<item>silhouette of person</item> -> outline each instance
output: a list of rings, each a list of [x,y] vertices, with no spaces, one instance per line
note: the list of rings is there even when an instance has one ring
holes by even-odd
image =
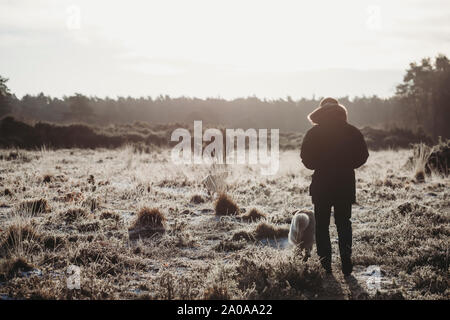
[[[351,214],[352,204],[356,202],[355,192],[355,169],[363,165],[367,160],[369,153],[363,136],[357,128],[347,123],[347,110],[334,98],[325,98],[320,102],[320,106],[307,116],[313,126],[304,137],[300,154],[303,164],[309,169],[314,170],[310,187],[316,222],[316,239],[317,251],[322,265],[327,273],[331,273],[331,256],[332,252],[329,231],[331,207],[334,208],[335,223],[337,228],[342,269],[344,275],[349,276],[353,269],[351,257],[352,247],[352,239]]]

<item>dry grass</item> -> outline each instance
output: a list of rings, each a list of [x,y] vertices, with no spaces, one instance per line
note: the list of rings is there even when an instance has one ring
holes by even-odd
[[[166,219],[162,213],[156,208],[152,208],[144,207],[138,212],[137,217],[131,228],[135,229],[136,228],[147,228],[156,230],[165,228],[165,223]]]
[[[248,212],[241,216],[242,220],[246,222],[254,222],[267,217],[266,216],[266,215],[255,208],[253,208]]]
[[[425,180],[426,173],[428,160],[430,156],[431,152],[431,148],[430,148],[424,144],[418,144],[415,148],[414,156],[413,160],[414,170],[414,178],[415,178],[417,182],[424,182]]]
[[[220,193],[215,203],[215,211],[216,215],[222,216],[231,215],[236,215],[240,212],[239,208],[235,202],[226,194],[224,193]]]
[[[340,272],[336,227],[332,221],[330,228],[333,251],[333,280],[323,274],[314,248],[307,262],[291,248],[285,245],[292,211],[301,208],[312,209],[308,188],[311,173],[300,164],[297,151],[280,153],[280,171],[274,176],[260,176],[258,168],[249,166],[229,166],[227,180],[227,193],[233,197],[220,206],[218,212],[235,214],[216,215],[216,202],[205,196],[203,202],[191,201],[192,196],[206,193],[201,180],[210,173],[207,167],[174,166],[170,161],[170,151],[164,150],[135,153],[132,147],[114,150],[89,150],[85,149],[28,151],[20,150],[4,150],[0,174],[0,292],[9,298],[48,299],[272,299],[449,299],[448,256],[450,204],[448,198],[448,178],[434,172],[421,183],[416,183],[414,168],[405,166],[413,150],[371,152],[368,164],[357,170],[357,202],[352,211],[354,273],[355,279],[348,283]],[[383,274],[380,293],[370,292],[366,284],[366,267],[377,265]],[[71,264],[81,268],[81,290],[67,290],[67,269]],[[52,211],[41,215],[29,205],[26,210],[16,210],[24,203],[33,202],[37,198],[45,200]],[[255,212],[265,213],[257,223],[249,223],[241,217],[249,215],[252,221],[261,216]],[[53,180],[43,184],[43,177],[51,171]],[[157,207],[156,213],[148,208],[139,213],[150,203]],[[240,216],[236,203],[248,210]],[[97,205],[92,209],[90,199],[97,199]],[[153,232],[164,225],[164,232]]]
[[[228,300],[231,298],[226,288],[221,287],[217,285],[213,285],[212,287],[208,287],[205,291],[203,297],[204,300]]]
[[[88,212],[85,210],[81,208],[72,208],[66,211],[61,214],[62,218],[68,223],[69,223],[73,222],[77,220],[84,219],[88,218],[90,216]]]
[[[266,222],[260,222],[256,227],[254,231],[255,238],[260,240],[263,239],[273,239],[287,237],[289,232],[289,228],[277,226]]]
[[[142,207],[139,211],[135,220],[129,230],[130,239],[136,239],[142,237],[149,237],[155,234],[161,234],[165,232],[166,228],[166,217],[162,214],[158,208],[154,208]]]
[[[190,200],[190,203],[196,204],[200,204],[205,202],[204,198],[202,196],[198,195],[193,195]]]
[[[33,215],[39,214],[42,213],[47,213],[51,212],[51,209],[47,200],[45,199],[37,199],[35,200],[31,200],[22,202],[19,207],[19,210],[22,211],[29,213]]]
[[[440,139],[438,144],[434,146],[428,159],[427,163],[427,167],[430,171],[434,171],[439,174],[446,176],[448,176],[450,172],[450,140],[445,141]]]
[[[47,175],[44,175],[42,179],[43,183],[48,183],[52,182],[54,178],[53,175],[49,174],[45,174]]]
[[[4,281],[5,280],[12,278],[16,276],[20,273],[23,272],[27,272],[33,270],[34,266],[26,261],[25,258],[21,257],[15,257],[2,261],[0,265],[0,280]]]
[[[18,223],[14,223],[8,226],[8,227],[2,235],[2,238],[0,244],[0,250],[3,255],[7,255],[13,253],[11,252],[18,253],[16,252],[24,253],[23,246],[35,240],[40,240],[41,236],[37,230],[35,226],[29,223],[20,222]]]
[[[111,219],[115,221],[120,221],[120,216],[119,214],[114,212],[105,211],[100,214],[100,219]]]

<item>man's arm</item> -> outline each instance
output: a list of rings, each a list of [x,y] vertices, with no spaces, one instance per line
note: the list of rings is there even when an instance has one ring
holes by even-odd
[[[313,134],[312,135],[312,130],[309,130],[305,135],[302,142],[300,156],[305,167],[311,170],[315,170],[316,168],[315,153],[315,146],[312,138]]]
[[[353,160],[353,168],[355,169],[360,167],[364,164],[365,164],[368,158],[369,154],[366,142],[362,134],[358,129],[357,131],[356,138],[357,140],[355,144],[355,151]]]

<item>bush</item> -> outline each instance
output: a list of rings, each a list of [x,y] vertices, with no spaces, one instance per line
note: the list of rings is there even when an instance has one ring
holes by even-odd
[[[115,128],[115,132],[108,133],[101,127],[94,127],[84,124],[57,125],[53,124],[40,122],[34,125],[26,124],[9,116],[0,120],[0,147],[14,147],[28,149],[34,149],[45,145],[54,148],[97,148],[101,147],[108,148],[116,148],[128,144],[135,144],[139,145],[138,149],[150,150],[147,146],[152,145],[162,146],[168,144],[170,140],[166,135],[165,131],[161,134],[156,134],[151,132],[147,135],[140,134],[136,132],[130,132],[133,128],[126,128],[122,125],[123,128]]]
[[[432,142],[431,138],[421,131],[415,132],[406,129],[396,128],[389,130],[385,130],[377,129],[369,127],[365,127],[361,129],[361,131],[365,138],[368,148],[374,150],[378,150],[392,148],[396,149],[399,148],[409,148],[411,144],[424,143],[430,145]]]

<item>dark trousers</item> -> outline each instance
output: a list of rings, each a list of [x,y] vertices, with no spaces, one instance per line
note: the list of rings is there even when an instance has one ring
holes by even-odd
[[[331,255],[332,253],[329,232],[331,209],[332,205],[334,209],[335,224],[337,228],[340,254],[342,261],[350,259],[352,247],[352,230],[350,218],[351,218],[351,209],[352,205],[350,201],[343,203],[315,203],[314,208],[316,223],[316,240],[317,252],[324,265],[330,266],[331,262]]]

